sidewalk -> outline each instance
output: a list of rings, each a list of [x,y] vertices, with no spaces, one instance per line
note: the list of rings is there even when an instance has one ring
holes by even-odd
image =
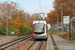
[[[55,34],[53,35],[52,36],[56,44],[56,46],[52,46],[55,47],[57,46],[58,50],[75,50],[75,41],[69,41],[62,38]]]

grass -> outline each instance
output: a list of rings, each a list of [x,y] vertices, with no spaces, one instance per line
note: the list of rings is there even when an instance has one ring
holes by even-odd
[[[59,32],[56,30],[50,30],[50,34],[54,34]],[[60,30],[59,33],[61,32]]]
[[[1,35],[0,33],[0,38],[6,36],[6,35]],[[7,35],[9,36],[17,36],[15,35]]]
[[[5,35],[0,35],[0,37],[3,37],[7,35]]]
[[[71,35],[71,39],[74,40],[75,40],[75,32],[72,32]]]
[[[71,41],[75,41],[75,32],[73,32],[71,33]],[[66,40],[70,40],[70,39],[67,39],[67,34],[64,34],[62,38],[66,39]],[[69,34],[69,33],[68,33]],[[61,36],[61,35],[60,35]],[[69,35],[68,35],[69,36]]]

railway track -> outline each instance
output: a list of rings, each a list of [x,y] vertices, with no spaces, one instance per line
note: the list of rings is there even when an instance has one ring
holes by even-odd
[[[21,44],[23,43],[21,42],[25,42],[25,41],[30,39],[32,36],[33,35],[28,35],[21,37],[15,40],[5,44],[1,45],[0,46],[0,50],[10,50],[14,47],[11,48],[11,46],[15,45],[16,43],[16,45]],[[9,49],[9,48],[10,48],[11,49]]]
[[[35,41],[25,50],[40,50],[41,47],[43,43],[43,41]]]

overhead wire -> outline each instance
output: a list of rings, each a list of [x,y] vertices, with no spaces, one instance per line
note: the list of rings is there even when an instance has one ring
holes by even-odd
[[[39,6],[41,11],[43,12],[41,1],[42,0],[38,0]]]
[[[15,0],[17,1],[19,5],[21,5],[22,8],[28,12],[18,1],[19,0]]]

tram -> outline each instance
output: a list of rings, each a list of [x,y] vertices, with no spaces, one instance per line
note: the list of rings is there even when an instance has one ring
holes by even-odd
[[[47,36],[48,31],[47,28],[47,24],[45,20],[36,20],[32,22],[32,31],[33,39],[47,39],[47,38],[48,34]]]

